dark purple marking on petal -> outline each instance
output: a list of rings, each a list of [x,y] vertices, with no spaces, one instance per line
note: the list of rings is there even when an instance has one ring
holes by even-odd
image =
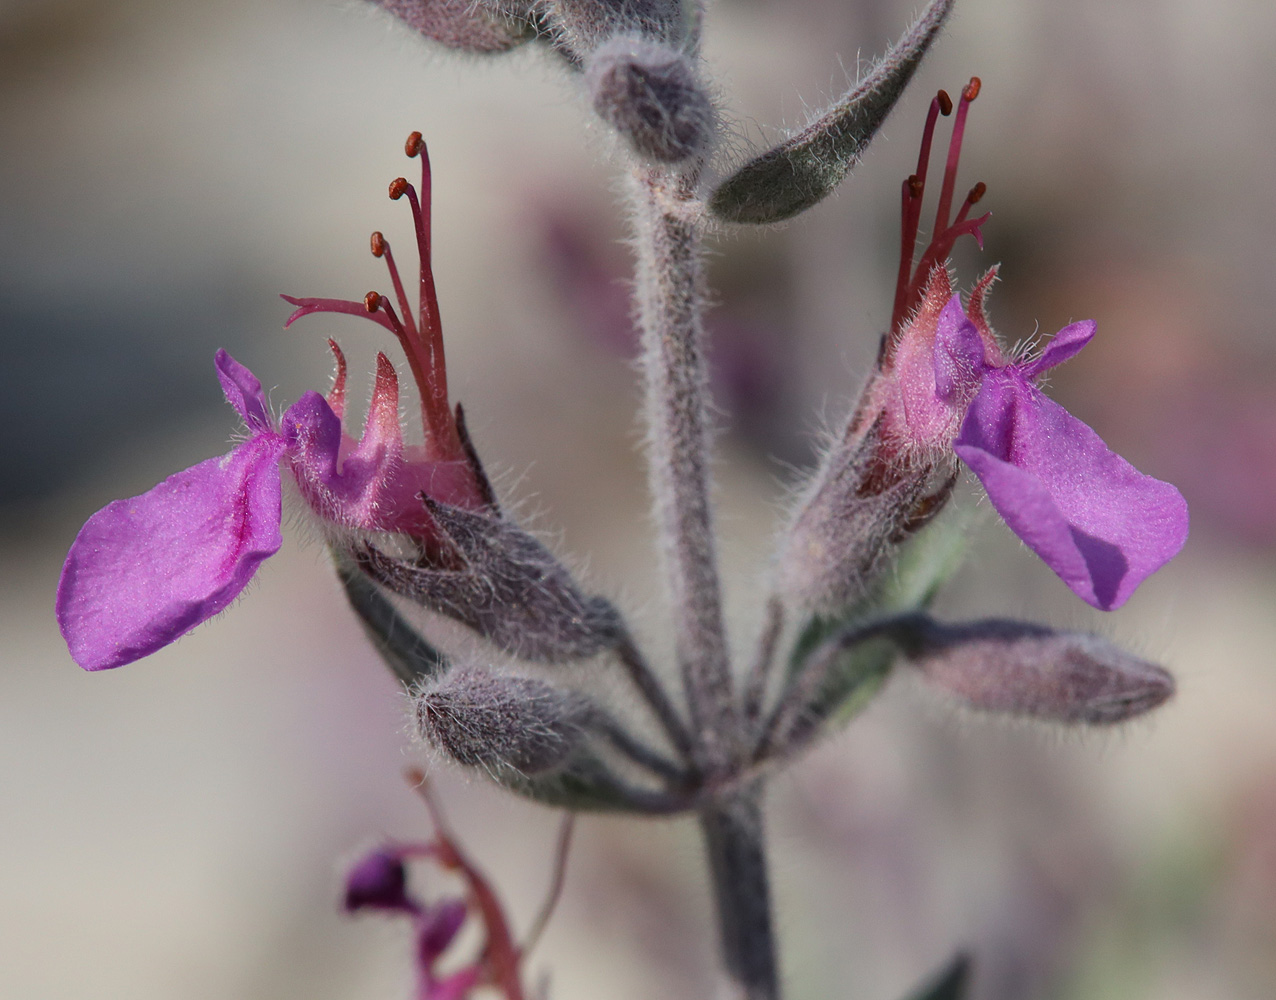
[[[89,671],[113,668],[153,653],[225,608],[245,587],[261,562],[281,546],[281,489],[279,463],[286,441],[275,433],[261,433],[235,448],[229,455],[208,460],[174,475],[141,496],[112,502],[89,519],[70,548],[57,589],[56,615],[74,661]]]
[[[254,432],[268,432],[274,429],[261,383],[251,371],[237,361],[224,350],[219,350],[215,357],[217,374],[227,400]]]
[[[1094,431],[1044,395],[1013,367],[990,371],[968,411],[954,449],[981,480],[992,503],[1010,527],[1080,598],[1105,611],[1122,606],[1139,584],[1181,550],[1188,533],[1188,511],[1181,494],[1171,485],[1142,474],[1107,447]]]

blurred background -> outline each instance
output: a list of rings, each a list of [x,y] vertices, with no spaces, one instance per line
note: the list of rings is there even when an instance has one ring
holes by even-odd
[[[237,421],[221,399],[211,358],[223,346],[256,371],[281,406],[328,379],[327,335],[339,336],[356,372],[369,371],[379,342],[371,325],[319,316],[285,333],[279,293],[357,297],[386,281],[365,247],[373,228],[409,246],[407,208],[385,200],[409,130],[427,135],[435,168],[436,263],[453,387],[506,497],[665,651],[635,410],[618,158],[562,68],[531,48],[489,61],[434,51],[364,4],[289,0],[0,0],[0,414],[9,432],[0,441],[0,997],[140,1000],[406,998],[411,980],[406,926],[337,914],[344,865],[383,836],[424,837],[428,821],[400,775],[421,756],[408,739],[402,695],[361,638],[316,547],[295,531],[237,606],[171,648],[124,669],[90,677],[71,663],[52,617],[60,561],[82,521],[97,508],[224,449]],[[1177,483],[1193,508],[1189,546],[1115,615],[1089,611],[992,518],[940,609],[953,615],[1018,615],[1101,632],[1174,669],[1181,692],[1150,720],[1095,736],[966,716],[900,677],[862,717],[773,786],[770,809],[778,915],[791,1000],[896,1000],[961,946],[977,951],[979,1000],[1245,1000],[1276,996],[1276,357],[1272,263],[1276,6],[1232,0],[964,0],[865,162],[835,198],[785,227],[714,242],[714,381],[724,429],[718,494],[734,641],[750,643],[786,488],[810,459],[813,435],[844,415],[890,315],[899,199],[932,91],[984,79],[967,134],[961,184],[988,183],[986,253],[962,252],[961,280],[1002,261],[991,317],[1009,341],[1093,316],[1099,339],[1054,378],[1054,394],[1142,470]],[[562,906],[531,966],[549,972],[558,999],[713,996],[714,939],[694,824],[584,818]],[[709,17],[708,56],[742,151],[800,123],[901,32],[915,5],[904,0],[720,0]],[[440,766],[435,779],[455,826],[526,924],[546,883],[556,818]]]

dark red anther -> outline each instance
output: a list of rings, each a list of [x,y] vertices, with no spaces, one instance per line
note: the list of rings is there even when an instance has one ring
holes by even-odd
[[[950,97],[945,90],[940,89],[937,94],[937,100],[939,104],[940,111],[943,116],[948,116],[952,113],[953,107],[953,103]]]
[[[982,84],[980,78],[976,76],[971,78],[969,82],[963,91],[962,96],[967,102],[975,100],[980,92]]]
[[[917,173],[909,176],[906,182],[910,196],[915,199],[919,199],[923,196],[924,190],[924,183]]]
[[[364,298],[364,303],[366,310],[370,313],[375,313],[380,306],[382,297],[376,291],[369,291]]]
[[[382,258],[389,246],[380,231],[376,231],[371,234],[370,242],[371,252],[375,258]]]
[[[409,190],[410,186],[406,178],[402,177],[398,177],[389,184],[389,196],[391,200],[398,200]]]
[[[405,144],[405,153],[409,158],[416,157],[421,151],[424,146],[423,135],[418,131],[413,131],[408,137]]]
[[[972,205],[977,204],[983,197],[988,189],[984,182],[978,182],[969,192],[967,198],[967,204]]]

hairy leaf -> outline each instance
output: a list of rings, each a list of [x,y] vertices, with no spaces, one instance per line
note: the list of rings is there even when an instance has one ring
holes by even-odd
[[[954,0],[932,0],[928,8],[881,59],[872,65],[862,79],[825,112],[784,142],[747,162],[718,186],[710,199],[710,209],[720,220],[737,223],[769,224],[790,218],[813,206],[833,191],[855,166],[905,88],[953,6]]]

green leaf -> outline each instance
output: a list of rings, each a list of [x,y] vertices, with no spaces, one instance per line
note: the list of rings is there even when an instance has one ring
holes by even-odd
[[[882,58],[872,65],[862,79],[827,110],[800,131],[773,148],[747,162],[717,187],[708,203],[714,216],[726,222],[763,224],[779,222],[803,212],[833,192],[859,160],[905,88],[953,6],[954,0],[933,0],[925,11]]]

